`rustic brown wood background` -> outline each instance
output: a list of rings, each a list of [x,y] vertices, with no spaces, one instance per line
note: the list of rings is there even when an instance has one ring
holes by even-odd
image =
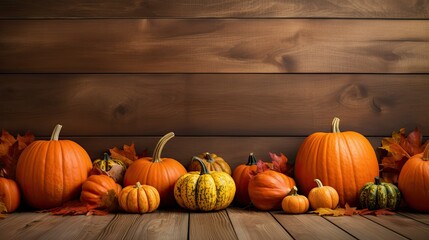
[[[171,130],[178,136],[165,147],[165,155],[177,159],[186,165],[193,155],[206,151],[216,152],[230,162],[233,167],[247,160],[247,155],[253,151],[258,158],[268,160],[268,152],[283,153],[293,161],[300,144],[306,136],[317,131],[329,131],[332,117],[341,117],[341,129],[358,131],[368,137],[376,149],[382,138],[403,127],[410,131],[417,127],[428,137],[429,130],[429,0],[329,0],[199,1],[182,0],[102,1],[21,1],[3,0],[0,5],[0,127],[14,134],[23,133],[30,129],[39,139],[48,137],[56,123],[64,124],[62,137],[73,139],[87,149],[92,158],[100,157],[103,151],[114,146],[135,143],[139,152],[146,148],[151,152],[158,138]]]

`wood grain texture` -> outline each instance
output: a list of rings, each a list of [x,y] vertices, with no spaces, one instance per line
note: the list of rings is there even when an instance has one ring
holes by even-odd
[[[408,217],[415,220],[423,223],[429,225],[429,214],[420,213],[416,212],[400,212],[400,214]]]
[[[19,236],[22,236],[20,232],[32,231],[34,225],[38,225],[38,224],[46,219],[47,213],[40,213],[20,212],[16,212],[12,214],[8,214],[5,219],[0,219],[0,231],[2,239],[19,239]]]
[[[114,217],[106,226],[97,237],[96,239],[120,239],[127,234],[133,223],[138,219],[140,215],[139,214],[135,214],[119,213],[121,214],[116,214]]]
[[[124,239],[149,239],[153,240],[160,239],[187,239],[188,223],[189,213],[184,211],[172,209],[168,211],[164,210],[158,210],[155,212],[148,214],[142,214],[131,226],[127,233],[124,237]]]
[[[233,225],[239,240],[252,239],[271,239],[275,240],[282,239],[295,239],[290,236],[286,230],[281,227],[278,223],[268,212],[264,212],[244,210],[236,208],[227,208],[228,215]]]
[[[410,239],[418,239],[425,240],[429,235],[429,229],[428,225],[418,222],[414,221],[413,219],[407,218],[402,217],[398,215],[392,215],[381,218],[375,216],[367,215],[365,217],[376,223],[377,223]]]
[[[335,225],[352,235],[357,239],[407,239],[407,238],[386,228],[381,225],[372,223],[370,220],[361,216],[352,216],[350,217],[324,217],[328,220]],[[376,236],[384,236],[382,237],[374,237]]]
[[[279,1],[273,0],[256,1],[228,0],[204,0],[200,1],[184,0],[167,0],[163,1],[151,0],[121,1],[110,0],[98,1],[89,0],[69,1],[64,0],[35,2],[30,0],[19,1],[11,0],[1,0],[0,5],[0,17],[5,18],[63,18],[86,17],[92,18],[121,17],[131,18],[140,17],[183,17],[187,18],[204,17],[277,17],[342,18],[429,18],[429,2],[425,0],[321,0],[308,0],[304,1],[286,0]]]
[[[0,20],[0,73],[6,73],[429,73],[429,20],[352,20],[322,19],[98,19],[94,20]]]
[[[224,240],[228,240],[237,239],[237,236],[227,214],[226,210],[220,210],[222,211],[210,212],[190,212],[188,240],[198,240],[202,239],[213,240],[221,239]]]
[[[335,239],[341,240],[346,239],[356,239],[345,231],[329,222],[325,219],[317,215],[311,214],[286,214],[280,211],[281,212],[272,212],[273,217],[283,226],[294,239],[319,239],[321,240],[330,239],[334,240]]]
[[[173,130],[177,135],[194,136],[306,136],[317,131],[330,131],[330,125],[334,115],[341,118],[340,129],[357,131],[367,136],[387,136],[403,127],[410,131],[416,127],[420,128],[425,135],[429,134],[429,114],[425,114],[429,108],[429,101],[425,101],[429,87],[429,75],[356,75],[330,74],[326,75],[300,74],[147,74],[140,75],[127,74],[1,74],[0,78],[0,94],[2,98],[0,106],[0,127],[15,134],[30,130],[37,136],[50,136],[55,124],[60,123],[64,126],[62,136],[159,136]]]

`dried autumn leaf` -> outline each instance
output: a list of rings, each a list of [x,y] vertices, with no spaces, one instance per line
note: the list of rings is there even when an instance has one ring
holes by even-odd
[[[121,161],[128,167],[136,160],[138,159],[138,156],[136,154],[135,147],[134,143],[129,146],[125,144],[122,150],[116,147],[109,149],[111,156],[111,158],[117,159]]]
[[[273,164],[273,170],[283,173],[291,177],[293,177],[293,165],[289,164],[287,158],[282,152],[279,157],[277,154],[269,152],[269,154]]]
[[[2,213],[6,213],[8,212],[6,207],[3,201],[0,201],[0,219],[7,218],[5,217],[7,216]]]
[[[345,210],[344,215],[347,216],[351,216],[356,214],[360,214],[361,211],[359,209],[358,211],[356,207],[350,207],[350,206],[347,202],[345,205]]]
[[[320,216],[332,216],[336,217],[345,215],[345,209],[343,208],[329,209],[331,208],[319,208],[313,211],[310,211],[310,213],[316,213]]]
[[[249,173],[249,174],[251,178],[258,174],[259,173],[266,171],[270,169],[269,165],[261,160],[258,160],[256,166],[257,164],[257,168],[256,171],[251,170]]]
[[[361,210],[359,214],[362,215],[373,215],[377,216],[382,215],[392,215],[397,214],[389,209],[382,209],[372,210],[364,209],[362,210]]]
[[[393,132],[392,137],[382,138],[382,145],[380,149],[385,150],[387,154],[383,157],[381,162],[382,174],[383,181],[393,183],[397,183],[397,179],[401,169],[408,159],[415,154],[423,152],[424,148],[429,141],[426,141],[426,143],[422,144],[422,135],[419,129],[415,128],[412,132],[407,135],[404,128],[400,128],[399,132]]]
[[[109,212],[106,210],[100,209],[96,209],[95,207],[88,205],[86,205],[81,202],[77,200],[73,200],[73,201],[66,202],[63,206],[41,211],[39,212],[49,212],[53,214],[54,215],[88,215],[107,215]]]

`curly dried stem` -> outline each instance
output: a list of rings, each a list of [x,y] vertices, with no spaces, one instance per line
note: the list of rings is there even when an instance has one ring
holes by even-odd
[[[172,132],[169,132],[160,139],[157,144],[154,151],[153,156],[153,162],[158,162],[162,161],[161,156],[162,151],[164,146],[165,146],[166,142],[168,141],[176,135]]]

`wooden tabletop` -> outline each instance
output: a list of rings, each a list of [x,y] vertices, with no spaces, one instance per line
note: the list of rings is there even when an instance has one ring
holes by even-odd
[[[56,216],[49,213],[21,212],[10,214],[4,219],[0,219],[0,239],[59,239],[63,240],[72,239],[213,239],[265,239],[372,239],[429,239],[429,214],[411,213],[400,212],[394,215],[385,215],[379,216],[369,215],[359,216],[323,217],[313,214],[289,215],[280,211],[266,212],[235,208],[230,208],[221,211],[205,213],[201,212],[190,212],[178,209],[170,210],[161,210],[148,214],[131,214],[121,213],[102,216]]]

